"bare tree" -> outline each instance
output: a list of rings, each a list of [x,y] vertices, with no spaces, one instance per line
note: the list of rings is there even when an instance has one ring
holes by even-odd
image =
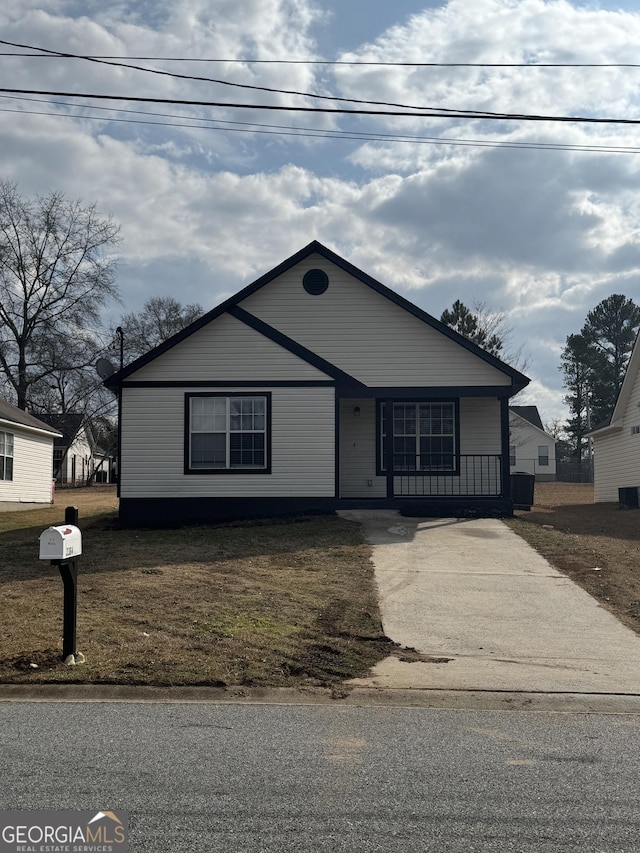
[[[0,285],[2,292],[0,303],[0,372],[5,388],[14,398],[19,408],[41,408],[62,376],[68,384],[70,374],[88,367],[101,347],[96,341],[100,323],[100,309],[111,299],[117,298],[118,293],[114,275],[115,260],[110,253],[118,238],[119,228],[111,219],[99,216],[94,205],[85,207],[57,192],[32,199],[24,199],[18,192],[15,184],[3,180],[0,184]]]
[[[199,304],[182,305],[172,297],[151,297],[138,313],[132,312],[123,315],[120,322],[120,327],[123,340],[123,355],[125,364],[159,345],[191,323],[203,314],[203,309]]]

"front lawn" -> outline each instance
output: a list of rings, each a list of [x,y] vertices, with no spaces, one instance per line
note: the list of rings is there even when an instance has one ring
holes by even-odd
[[[0,683],[81,682],[162,685],[329,686],[364,673],[379,660],[397,649],[382,633],[369,547],[364,543],[359,526],[336,517],[312,517],[294,521],[218,526],[198,526],[169,530],[122,530],[115,524],[117,500],[111,487],[58,492],[54,508],[0,514]],[[79,506],[84,554],[79,562],[77,644],[87,663],[72,668],[61,664],[62,614],[62,584],[58,569],[38,559],[38,536],[48,525],[61,523],[68,503]]]

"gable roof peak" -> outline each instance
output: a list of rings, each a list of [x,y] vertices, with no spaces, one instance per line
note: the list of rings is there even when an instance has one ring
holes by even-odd
[[[315,239],[308,244],[210,311],[206,313],[178,333],[111,376],[103,383],[108,387],[118,387],[127,377],[224,313],[237,306],[245,299],[289,270],[313,253],[317,253],[368,287],[463,347],[495,368],[510,377],[514,392],[521,390],[529,383],[530,379],[516,369],[484,350],[462,335],[334,252]]]

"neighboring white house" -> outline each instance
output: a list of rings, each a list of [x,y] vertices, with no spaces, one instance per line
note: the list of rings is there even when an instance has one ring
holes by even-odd
[[[0,399],[0,502],[27,503],[51,503],[53,499],[52,482],[52,465],[54,440],[60,434],[52,427],[8,402]]]
[[[125,523],[173,523],[336,509],[342,507],[419,506],[422,510],[440,514],[469,510],[511,513],[508,400],[530,381],[516,370],[480,348],[315,241],[167,341],[104,382],[120,394],[119,480],[120,514]]]
[[[510,445],[510,467],[511,473],[527,473],[534,474],[536,481],[552,481],[556,479],[555,439],[549,434],[545,432],[536,406],[510,406],[509,411]]]
[[[630,506],[638,506],[638,490],[640,486],[640,334],[636,340],[621,389],[609,424],[590,433],[593,440],[594,468],[594,502],[612,502],[620,500],[624,504]],[[625,490],[621,495],[620,490]]]
[[[86,484],[89,477],[93,472],[96,463],[94,458],[93,445],[89,428],[84,423],[84,415],[77,413],[66,413],[62,414],[42,414],[41,418],[59,432],[60,437],[56,439],[54,447],[52,473],[57,486],[80,486]]]

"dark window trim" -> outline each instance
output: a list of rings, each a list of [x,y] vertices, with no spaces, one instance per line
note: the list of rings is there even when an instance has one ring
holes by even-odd
[[[460,421],[459,398],[419,399],[409,397],[401,399],[393,399],[391,403],[409,403],[417,405],[424,404],[435,404],[444,403],[454,405],[454,434],[455,448],[454,452],[455,470],[448,471],[425,469],[418,471],[394,471],[392,476],[412,477],[437,476],[460,477]],[[382,399],[376,399],[376,476],[387,476],[387,471],[382,466],[382,406],[386,401]]]
[[[259,476],[272,473],[271,460],[271,434],[272,412],[272,396],[270,392],[260,390],[254,393],[249,391],[235,392],[185,392],[184,415],[184,475],[232,475]],[[202,468],[194,469],[190,467],[190,400],[195,397],[221,397],[226,399],[233,397],[266,397],[266,423],[265,460],[266,464],[264,468]]]

